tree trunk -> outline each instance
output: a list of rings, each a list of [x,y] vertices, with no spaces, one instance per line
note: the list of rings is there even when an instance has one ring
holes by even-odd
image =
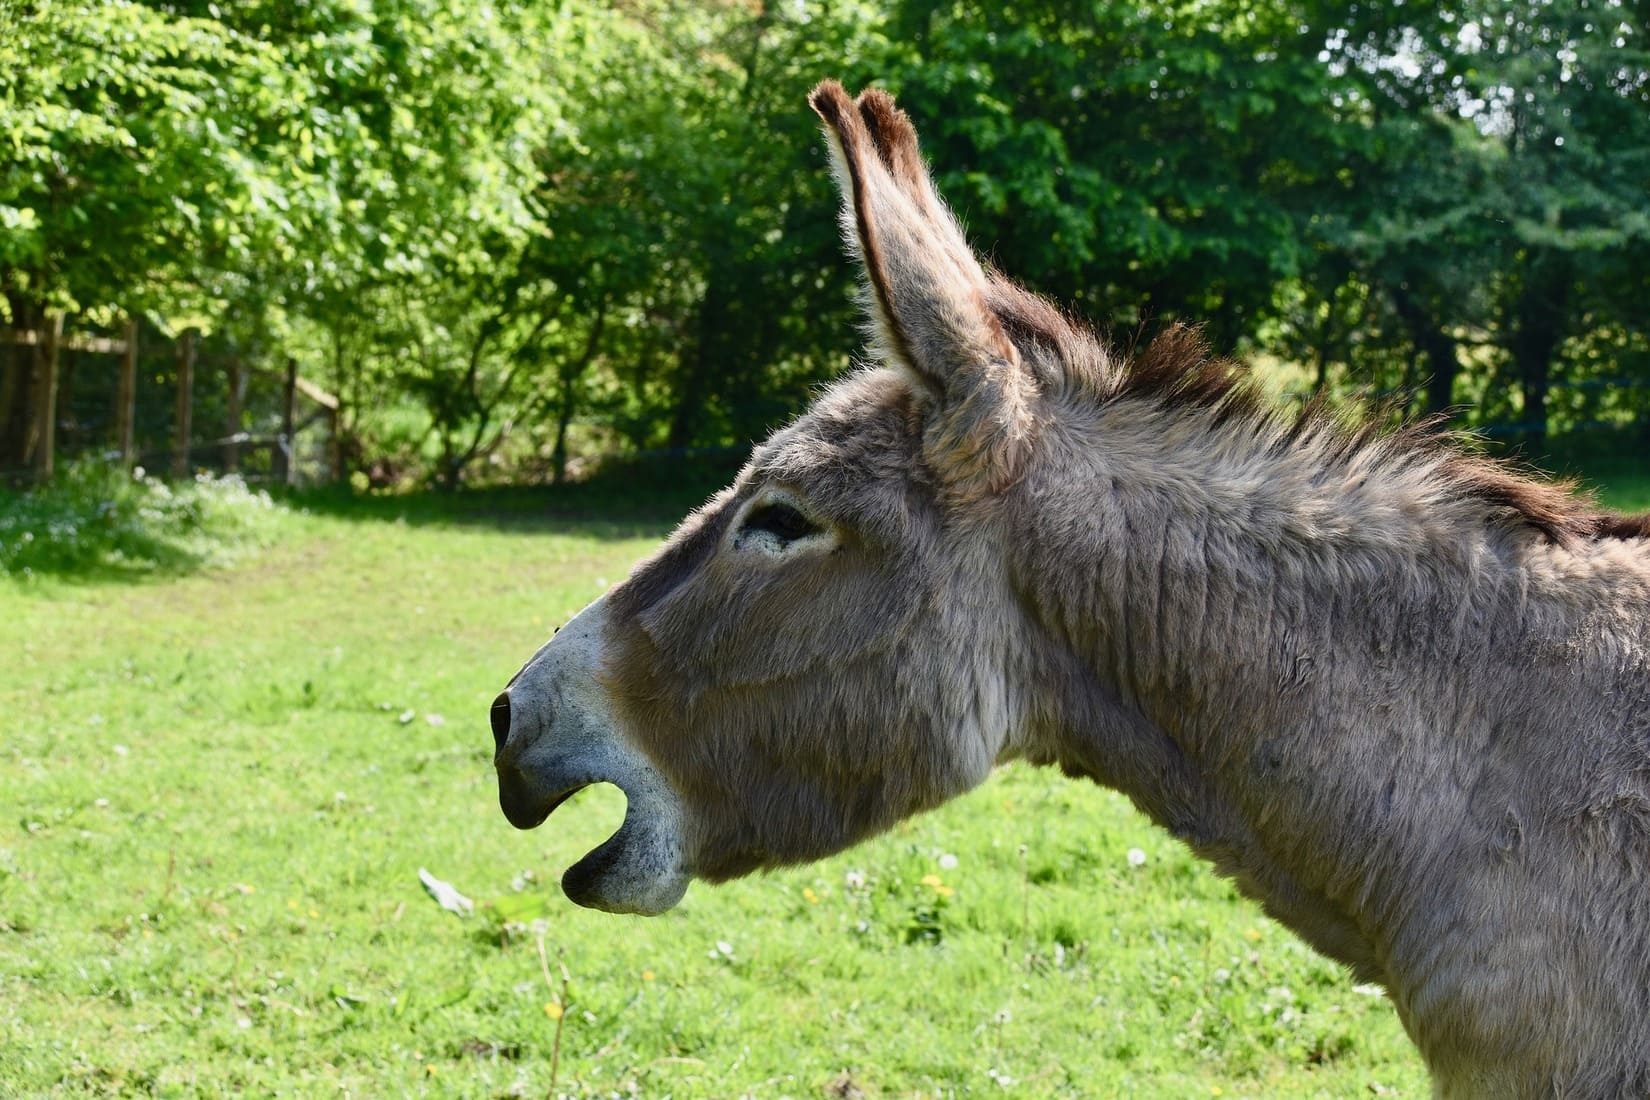
[[[115,431],[116,443],[123,468],[131,468],[134,458],[134,432],[138,342],[138,326],[136,320],[128,318],[124,327],[124,344],[117,390],[115,414]]]
[[[1453,408],[1455,383],[1461,369],[1457,342],[1445,330],[1441,322],[1417,302],[1406,287],[1400,284],[1389,288],[1395,309],[1407,329],[1416,348],[1426,356],[1430,369],[1427,385],[1427,414],[1432,415],[1450,414]]]
[[[29,471],[39,419],[36,407],[36,348],[26,341],[26,337],[36,331],[42,311],[32,303],[15,296],[8,296],[12,325],[11,338],[1,350],[7,367],[0,379],[0,475],[14,477]]]
[[[697,337],[691,358],[687,365],[666,442],[670,449],[685,449],[695,441],[701,429],[708,388],[723,347],[727,308],[725,293],[713,268],[699,312]]]
[[[604,297],[599,305],[583,350],[579,358],[564,365],[560,373],[561,398],[559,407],[555,440],[552,453],[553,484],[564,484],[567,455],[566,437],[569,426],[577,407],[576,383],[592,363],[598,352],[607,314],[607,301]]]
[[[38,398],[36,408],[38,419],[34,437],[33,465],[35,480],[42,482],[49,481],[53,475],[56,444],[56,433],[59,355],[64,318],[59,310],[49,315],[41,333],[42,339],[35,349],[36,379],[34,390]]]
[[[240,460],[240,445],[238,437],[242,430],[242,408],[246,385],[246,372],[239,357],[231,357],[226,364],[227,391],[226,396],[226,438],[223,448],[222,459],[225,470],[230,473],[238,472]]]
[[[283,391],[281,428],[276,447],[272,453],[272,473],[277,484],[288,485],[292,484],[295,452],[295,412],[296,386],[298,371],[296,360],[290,357],[286,360],[286,372]]]
[[[1515,300],[1517,315],[1507,327],[1512,333],[1510,349],[1522,392],[1524,408],[1523,419],[1528,431],[1532,450],[1539,454],[1546,449],[1551,362],[1564,335],[1569,289],[1566,267],[1562,259],[1539,256],[1529,257],[1523,288]]]
[[[188,476],[190,465],[190,445],[192,430],[192,387],[196,356],[196,331],[188,328],[179,337],[176,354],[178,371],[175,412],[175,420],[171,472],[174,477],[181,478]]]

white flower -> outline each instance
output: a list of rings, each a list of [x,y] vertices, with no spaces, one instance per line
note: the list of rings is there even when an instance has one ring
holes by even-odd
[[[1147,859],[1146,853],[1140,848],[1130,848],[1126,855],[1128,864],[1133,867],[1138,867],[1142,866],[1146,863]]]
[[[955,869],[958,865],[958,859],[954,854],[946,853],[941,855],[939,862],[940,868],[947,870]]]
[[[864,871],[857,869],[853,869],[846,872],[844,879],[845,884],[847,888],[856,890],[864,888],[867,880]]]

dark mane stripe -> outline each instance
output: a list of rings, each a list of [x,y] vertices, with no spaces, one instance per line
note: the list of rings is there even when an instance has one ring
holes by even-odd
[[[1329,461],[1340,464],[1379,445],[1391,461],[1437,460],[1442,487],[1485,505],[1495,519],[1531,528],[1551,544],[1573,546],[1598,539],[1650,539],[1650,513],[1627,515],[1600,510],[1592,496],[1570,480],[1553,481],[1470,450],[1460,435],[1442,430],[1437,417],[1392,428],[1394,407],[1375,404],[1339,411],[1317,394],[1294,416],[1274,406],[1244,366],[1213,355],[1199,327],[1176,324],[1119,359],[1104,354],[1097,337],[1084,325],[1065,316],[1044,300],[1000,278],[993,278],[991,304],[1017,345],[1054,357],[1065,370],[1075,369],[1103,402],[1135,398],[1165,407],[1206,410],[1214,424],[1245,423],[1257,429],[1280,428],[1278,450],[1287,452],[1309,438],[1330,439]],[[1110,370],[1087,367],[1089,363],[1119,362]]]

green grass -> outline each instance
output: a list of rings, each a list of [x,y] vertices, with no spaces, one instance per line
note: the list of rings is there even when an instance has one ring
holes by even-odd
[[[1637,468],[1625,469],[1603,483],[1599,496],[1600,500],[1609,507],[1624,512],[1641,512],[1650,511],[1650,470],[1639,464]]]
[[[599,521],[561,515],[528,493],[456,501],[320,502],[306,515],[275,509],[267,549],[228,568],[118,580],[49,573],[0,582],[1,707],[0,780],[9,811],[0,822],[0,1096],[545,1096],[567,971],[556,1093],[582,1097],[966,1097],[1357,1097],[1424,1094],[1426,1080],[1389,1007],[1267,919],[1110,792],[1031,768],[1009,768],[971,796],[818,866],[692,891],[677,911],[649,921],[588,913],[561,899],[555,878],[619,824],[623,798],[610,788],[591,789],[533,833],[511,830],[496,808],[486,714],[490,699],[554,626],[625,573],[668,527],[666,514]],[[437,908],[418,885],[422,866],[479,901],[466,921]]]

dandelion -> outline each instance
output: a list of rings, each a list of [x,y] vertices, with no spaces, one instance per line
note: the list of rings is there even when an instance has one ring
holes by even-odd
[[[818,904],[820,899],[816,892],[811,888],[804,888],[803,893],[804,898],[811,904]]]
[[[853,869],[846,872],[844,879],[845,886],[852,890],[856,890],[864,888],[867,882],[866,876],[863,870]]]
[[[941,855],[938,862],[940,867],[945,870],[954,870],[958,865],[958,859],[956,855],[950,853],[946,853]]]
[[[1146,863],[1147,859],[1146,853],[1138,847],[1127,850],[1126,857],[1128,864],[1132,867],[1141,867]]]
[[[549,1002],[545,1004],[544,1009],[546,1016],[553,1020],[558,1020],[562,1018],[564,1014],[564,1008],[560,1003],[554,1002]]]
[[[1224,1094],[1224,1090],[1219,1086],[1210,1086],[1210,1095],[1216,1097],[1222,1096]]]
[[[938,887],[942,885],[942,880],[939,875],[931,874],[927,874],[921,880],[921,884],[930,887]]]
[[[1246,939],[1251,942],[1256,942],[1262,938],[1262,933],[1257,929],[1252,927],[1245,930],[1243,934]]]
[[[656,974],[650,970],[644,970],[641,975],[642,979],[647,982],[653,982],[656,978]]]

